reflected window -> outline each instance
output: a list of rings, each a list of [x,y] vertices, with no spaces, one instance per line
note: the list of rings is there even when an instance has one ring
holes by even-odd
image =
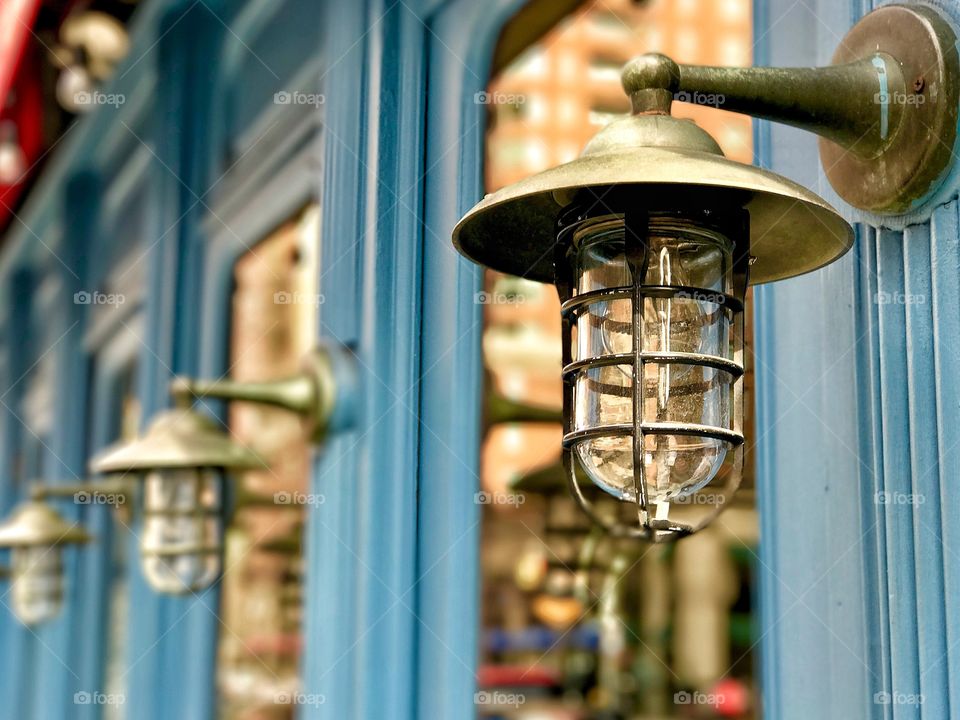
[[[480,717],[555,720],[579,718],[760,717],[754,679],[752,582],[757,538],[752,466],[748,455],[737,501],[710,528],[671,546],[650,546],[597,535],[568,496],[561,460],[560,309],[556,289],[487,271],[483,303],[486,424],[481,460],[483,531],[481,550],[482,622],[477,712]],[[492,80],[485,94],[488,107],[486,187],[488,193],[574,158],[602,126],[630,111],[620,83],[620,67],[634,55],[662,51],[679,62],[712,65],[747,65],[751,63],[752,13],[750,0],[600,0],[583,4],[535,42]],[[714,136],[728,157],[749,163],[752,159],[750,118],[716,109],[677,102],[673,114],[692,119]],[[748,360],[744,385],[745,435],[752,434],[752,368]],[[708,701],[712,698],[727,702],[722,716]]]
[[[315,500],[309,493],[311,447],[297,415],[280,409],[233,402],[230,409],[230,428],[235,437],[259,451],[271,464],[268,470],[245,473],[234,486],[233,511],[226,533],[221,609],[218,676],[221,718],[232,720],[294,717],[293,700],[300,691],[299,665],[302,650],[303,560],[301,539],[306,516]],[[230,375],[237,380],[264,381],[297,373],[302,357],[315,345],[318,308],[323,299],[317,292],[319,209],[312,205],[278,228],[239,259],[235,271],[230,362]]]

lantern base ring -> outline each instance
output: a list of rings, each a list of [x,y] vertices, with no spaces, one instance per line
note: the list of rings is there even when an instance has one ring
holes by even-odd
[[[633,525],[603,517],[596,509],[593,503],[585,495],[576,476],[574,450],[568,447],[563,454],[564,467],[568,477],[568,484],[572,495],[583,512],[597,525],[613,537],[622,538],[641,539],[656,543],[673,541],[695,531],[692,527],[678,523],[648,518],[643,525]]]

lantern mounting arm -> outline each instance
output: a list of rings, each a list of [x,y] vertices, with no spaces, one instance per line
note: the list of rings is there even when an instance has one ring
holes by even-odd
[[[679,65],[666,56],[654,53],[640,56],[626,64],[622,76],[623,86],[630,98],[634,114],[669,112],[672,100],[711,106],[789,125],[815,133],[862,157],[873,157],[889,146],[904,119],[909,97],[921,98],[925,85],[924,77],[904,78],[899,61],[883,52],[848,63],[818,68],[722,67]]]
[[[337,429],[349,423],[343,416],[350,411],[349,402],[355,382],[350,351],[344,348],[321,347],[308,354],[299,373],[285,378],[266,381],[243,381],[227,379],[204,380],[180,376],[172,380],[170,387],[171,396],[180,407],[189,407],[197,400],[208,398],[246,402],[282,408],[301,416],[315,442],[321,441],[330,429]]]
[[[249,402],[282,408],[301,415],[307,415],[314,411],[316,403],[316,386],[312,378],[306,374],[300,374],[278,380],[253,382],[225,379],[205,380],[181,376],[174,378],[170,386],[171,395],[179,406],[188,407],[196,400],[202,400],[207,398]]]
[[[72,483],[36,483],[31,486],[29,493],[31,500],[41,501],[53,498],[61,498],[74,497],[78,495],[112,495],[124,498],[135,485],[132,478],[122,477],[112,477],[102,480]],[[122,504],[123,500],[118,500],[118,504]]]
[[[958,116],[960,112],[960,57],[957,34],[951,21],[940,12],[927,6],[888,4],[866,15],[850,30],[837,47],[830,66],[814,68],[720,67],[681,65],[660,54],[646,54],[629,61],[622,71],[623,88],[630,98],[634,116],[669,115],[672,101],[678,100],[720,108],[804,129],[820,136],[820,159],[825,176],[839,195],[852,206],[882,216],[910,213],[951,189],[947,182],[958,142]]]

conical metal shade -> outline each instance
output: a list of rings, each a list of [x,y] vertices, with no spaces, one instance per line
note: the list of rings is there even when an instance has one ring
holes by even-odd
[[[208,417],[192,409],[171,409],[158,414],[142,438],[108,448],[91,460],[90,469],[94,473],[145,472],[156,469],[203,468],[222,468],[234,470],[263,469],[268,465],[260,456],[250,449],[235,442]]]
[[[553,282],[557,218],[581,190],[590,189],[601,198],[613,188],[633,187],[638,190],[637,203],[667,200],[695,207],[746,207],[750,218],[750,253],[755,259],[750,270],[751,283],[767,283],[818,269],[843,255],[853,245],[853,229],[826,201],[799,185],[772,172],[726,159],[713,139],[691,121],[651,113],[626,117],[611,123],[592,140],[578,159],[532,176],[489,195],[468,212],[453,231],[453,241],[458,250],[472,260],[496,270],[544,282]]]
[[[8,520],[0,525],[0,547],[52,546],[70,543],[86,543],[92,538],[80,525],[68,521],[47,504],[35,501],[21,503],[16,507]]]

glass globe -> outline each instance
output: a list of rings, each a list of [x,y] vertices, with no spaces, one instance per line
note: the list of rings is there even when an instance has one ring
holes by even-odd
[[[151,587],[163,593],[180,594],[201,590],[212,584],[219,575],[221,566],[220,551],[220,518],[222,478],[219,470],[188,468],[155,470],[146,475],[144,490],[144,523],[142,541],[142,560],[143,572]]]
[[[42,545],[26,545],[13,547],[11,551],[12,575],[11,591],[13,611],[22,622],[29,625],[39,624],[55,617],[60,613],[63,601],[63,578],[61,556],[61,550],[58,546]]]
[[[723,235],[670,218],[651,218],[642,284],[651,288],[662,286],[683,288],[672,297],[645,296],[640,330],[642,351],[649,354],[690,353],[732,359],[731,328],[732,312],[723,306],[723,295],[732,293],[732,243]],[[642,364],[643,424],[681,423],[730,428],[731,385],[736,380],[726,371],[689,362],[667,362],[653,358]],[[647,502],[666,503],[688,497],[708,484],[722,466],[729,445],[725,440],[651,431],[645,432],[643,452]],[[607,218],[584,224],[574,236],[576,251],[576,294],[633,286],[634,278],[625,254],[623,219]],[[628,363],[583,369],[576,378],[574,389],[574,430],[634,423],[633,367]],[[573,355],[576,360],[633,353],[634,323],[631,297],[620,297],[589,303],[581,309],[576,323]],[[577,457],[591,480],[605,491],[623,500],[636,501],[632,436],[622,434],[583,439],[576,446]]]

